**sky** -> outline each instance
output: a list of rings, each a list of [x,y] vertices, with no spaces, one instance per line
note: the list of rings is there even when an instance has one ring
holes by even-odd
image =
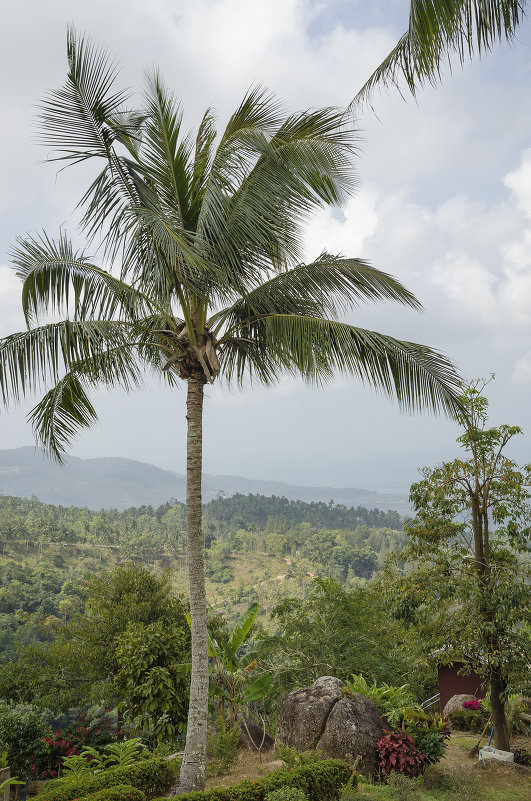
[[[385,304],[364,306],[348,319],[357,325],[435,347],[450,356],[466,379],[496,375],[489,389],[492,424],[518,424],[525,430],[508,452],[521,463],[529,461],[531,362],[531,118],[529,96],[531,72],[531,21],[524,22],[514,46],[499,45],[485,58],[445,72],[440,86],[423,88],[415,99],[396,90],[376,92],[372,105],[357,116],[361,147],[353,165],[360,188],[341,210],[323,210],[309,221],[305,236],[308,260],[325,250],[345,256],[361,257],[399,278],[423,302],[422,314]],[[251,84],[262,83],[282,98],[288,111],[327,105],[345,106],[406,29],[409,4],[400,0],[192,0],[46,0],[4,4],[0,34],[0,131],[0,337],[23,328],[19,282],[9,264],[9,250],[18,235],[44,230],[55,236],[61,226],[81,242],[75,209],[91,173],[84,168],[57,172],[57,165],[44,163],[49,152],[36,143],[35,106],[48,90],[60,87],[66,75],[65,31],[69,23],[107,47],[120,59],[122,85],[141,91],[146,69],[156,64],[183,104],[186,123],[193,128],[209,105],[215,108],[222,126]],[[239,393],[221,385],[208,388],[205,406],[204,471],[311,485],[347,486],[406,493],[421,467],[458,456],[456,424],[441,417],[404,415],[392,402],[344,376],[319,390],[287,378],[274,389],[255,387]],[[185,472],[184,389],[170,391],[152,379],[135,394],[98,392],[94,397],[100,423],[76,439],[71,452],[80,457],[122,456]],[[34,441],[25,416],[36,400],[29,398],[18,408],[0,411],[0,449],[21,447]]]

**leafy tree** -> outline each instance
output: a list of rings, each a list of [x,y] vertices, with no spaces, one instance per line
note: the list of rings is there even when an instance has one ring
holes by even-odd
[[[52,642],[34,643],[20,649],[17,663],[6,664],[0,675],[0,691],[5,697],[57,710],[82,705],[89,699],[94,703],[114,703],[124,699],[118,695],[114,680],[120,668],[115,649],[116,643],[131,624],[148,626],[154,623],[181,627],[189,648],[189,630],[186,620],[186,607],[183,601],[172,593],[168,575],[157,576],[144,566],[126,562],[109,572],[89,577],[84,588],[84,611],[75,614],[58,630],[56,639]]]
[[[397,85],[400,77],[404,77],[412,93],[427,82],[434,84],[439,80],[442,65],[456,54],[461,64],[477,52],[480,56],[491,50],[495,43],[503,39],[511,42],[515,41],[517,27],[524,19],[527,0],[411,0],[408,31],[403,35],[395,47],[374,72],[355,98],[358,102],[368,98],[376,85]]]
[[[10,706],[3,704],[0,707],[0,751],[6,751],[8,763],[12,771],[18,775],[27,776],[33,759],[40,753],[43,748],[42,740],[48,729],[40,714],[29,706]]]
[[[323,675],[333,675],[345,680],[355,673],[363,673],[369,680],[381,683],[385,681],[399,685],[403,683],[405,676],[409,682],[415,666],[409,656],[400,652],[400,645],[404,638],[404,627],[390,616],[381,603],[379,587],[344,587],[334,580],[318,578],[312,582],[308,596],[304,599],[287,599],[276,606],[273,612],[274,632],[262,634],[258,639],[257,653],[262,664],[273,673],[274,691],[277,698],[296,687],[307,686]]]
[[[226,380],[242,385],[246,376],[270,385],[287,371],[311,382],[327,382],[336,370],[356,376],[396,398],[404,408],[453,409],[456,375],[449,361],[431,349],[329,319],[365,300],[388,299],[417,309],[420,303],[398,281],[360,261],[324,253],[311,264],[300,264],[303,222],[314,209],[343,200],[353,188],[352,158],[356,143],[344,113],[330,108],[283,116],[277,100],[258,89],[249,91],[219,137],[211,111],[207,111],[194,138],[182,134],[180,106],[156,73],[150,78],[141,109],[128,109],[128,93],[115,88],[116,69],[107,54],[68,33],[68,76],[63,88],[50,94],[43,104],[41,118],[44,140],[68,165],[98,159],[104,167],[83,196],[84,226],[90,237],[101,237],[104,255],[110,263],[121,262],[120,279],[96,265],[63,235],[55,242],[46,235],[21,239],[12,255],[23,283],[22,301],[29,329],[0,340],[0,383],[5,404],[46,385],[52,385],[30,414],[38,441],[59,458],[79,429],[91,425],[97,416],[88,394],[97,385],[128,390],[138,385],[146,369],[162,375],[172,387],[181,379],[187,384],[187,532],[193,662],[186,746],[179,786],[184,792],[204,786],[208,695],[208,651],[201,514],[202,422],[204,387],[222,373]],[[59,322],[40,322],[49,312],[66,316]]]
[[[188,688],[185,674],[177,668],[189,656],[189,630],[185,622],[186,630],[167,620],[160,620],[149,624],[131,623],[117,640],[115,654],[118,664],[118,670],[115,681],[120,697],[124,699],[121,705],[126,717],[131,720],[136,731],[148,728],[152,730],[155,748],[159,741],[170,741],[185,728],[188,702]]]
[[[489,427],[487,416],[488,403],[484,393],[485,383],[477,382],[467,387],[462,398],[463,411],[456,418],[464,431],[458,439],[467,457],[422,470],[423,479],[411,487],[411,499],[417,516],[405,524],[410,542],[400,558],[414,561],[415,570],[402,580],[400,614],[420,626],[420,638],[431,648],[442,648],[441,659],[465,661],[486,679],[489,686],[496,747],[505,750],[510,748],[503,702],[510,679],[526,672],[529,653],[529,640],[524,623],[531,621],[528,599],[530,573],[528,560],[531,519],[530,495],[531,465],[521,469],[505,455],[505,449],[513,437],[522,432],[518,426]],[[396,594],[398,585],[393,581],[392,592]]]

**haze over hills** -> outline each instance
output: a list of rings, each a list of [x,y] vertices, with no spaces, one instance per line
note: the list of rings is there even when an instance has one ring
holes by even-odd
[[[68,456],[65,466],[58,465],[46,457],[42,451],[32,446],[9,450],[0,450],[0,493],[26,498],[34,495],[43,502],[60,505],[87,507],[91,509],[114,508],[121,510],[133,506],[149,505],[157,506],[173,498],[185,501],[185,476],[181,474],[138,461],[119,457],[84,459]],[[237,493],[284,497],[293,500],[333,502],[347,506],[361,506],[385,510],[392,509],[405,514],[409,511],[407,495],[381,493],[355,488],[343,488],[300,486],[277,481],[256,480],[235,476],[215,476],[203,474],[203,498],[207,502],[222,493],[229,497]]]

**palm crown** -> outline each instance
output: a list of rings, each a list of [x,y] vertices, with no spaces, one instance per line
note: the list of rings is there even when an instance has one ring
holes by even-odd
[[[243,382],[245,375],[272,384],[283,371],[295,372],[312,381],[328,380],[336,369],[356,374],[412,408],[426,406],[447,409],[453,404],[455,375],[449,361],[431,349],[329,319],[365,300],[391,299],[418,309],[421,304],[396,280],[358,259],[346,259],[324,253],[312,264],[301,264],[301,223],[315,206],[341,201],[352,188],[351,159],[355,141],[342,113],[330,108],[283,117],[277,101],[260,89],[250,90],[218,138],[210,110],[204,115],[195,140],[182,135],[180,107],[156,74],[151,77],[141,111],[126,111],[127,94],[114,89],[115,68],[106,54],[68,35],[69,73],[65,88],[49,95],[42,107],[42,138],[60,151],[58,157],[71,163],[93,158],[103,159],[104,167],[83,197],[83,223],[91,238],[101,236],[106,260],[121,261],[121,277],[115,277],[72,246],[64,234],[55,243],[45,235],[20,239],[12,255],[23,283],[22,302],[30,330],[5,338],[1,344],[0,378],[6,403],[49,379],[54,385],[30,414],[38,439],[58,457],[80,427],[90,424],[97,416],[87,393],[97,382],[129,388],[139,383],[143,367],[162,371],[169,382],[196,374],[212,382],[221,370],[228,381]],[[70,312],[70,319],[38,326],[41,313]]]
[[[103,261],[121,264],[119,275],[100,268],[63,235],[55,242],[45,234],[19,240],[12,257],[23,283],[22,300],[29,329],[0,340],[0,383],[6,404],[50,382],[51,387],[30,414],[38,440],[59,459],[77,431],[97,418],[88,394],[98,384],[129,389],[138,384],[147,369],[163,375],[170,384],[187,381],[187,524],[192,656],[190,701],[186,748],[181,771],[181,790],[198,789],[204,784],[208,690],[208,652],[201,528],[202,409],[204,385],[222,374],[226,380],[242,384],[246,376],[270,385],[286,370],[310,381],[325,382],[337,370],[357,376],[398,399],[404,407],[453,410],[460,384],[450,361],[432,349],[339,322],[334,318],[365,300],[390,299],[417,309],[421,305],[397,280],[362,261],[323,253],[312,263],[302,264],[302,225],[317,206],[341,202],[353,188],[351,163],[356,140],[342,112],[330,108],[283,116],[277,100],[258,88],[249,91],[219,137],[210,110],[204,115],[194,139],[182,133],[181,110],[156,73],[150,77],[141,110],[128,110],[128,94],[115,89],[116,69],[107,54],[68,33],[68,77],[63,89],[50,94],[41,106],[42,137],[67,164],[98,158],[104,166],[82,198],[83,225],[91,241],[100,240]],[[40,322],[42,315],[64,315],[60,322]]]

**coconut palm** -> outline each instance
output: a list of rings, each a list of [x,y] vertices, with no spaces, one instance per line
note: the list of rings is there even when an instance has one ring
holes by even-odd
[[[179,790],[197,789],[204,785],[209,671],[201,518],[202,418],[204,387],[221,375],[227,383],[243,384],[248,379],[271,385],[284,373],[302,376],[307,382],[327,382],[336,371],[352,375],[396,398],[404,409],[453,410],[458,378],[449,360],[432,349],[337,321],[336,316],[364,301],[392,300],[418,310],[419,302],[401,283],[362,261],[323,253],[313,263],[301,263],[302,224],[314,208],[341,201],[352,188],[352,157],[356,142],[342,111],[323,109],[284,116],[276,100],[259,88],[249,91],[218,137],[212,112],[206,111],[194,139],[182,133],[180,107],[156,73],[151,76],[140,111],[127,109],[128,94],[115,88],[116,68],[105,52],[68,32],[68,75],[64,88],[50,93],[41,106],[42,139],[68,164],[100,159],[103,167],[82,198],[83,226],[91,241],[99,239],[102,263],[121,266],[116,274],[98,265],[62,234],[55,241],[45,234],[19,239],[12,256],[23,284],[22,302],[29,329],[0,340],[0,382],[5,403],[15,402],[27,394],[48,389],[30,414],[37,440],[59,459],[77,432],[97,420],[89,392],[98,386],[130,390],[140,383],[146,370],[157,373],[173,386],[183,380],[187,386],[187,524],[192,654],[190,702],[186,745]]]
[[[362,102],[368,99],[376,85],[398,84],[401,76],[405,77],[410,90],[414,94],[417,88],[428,82],[434,84],[439,80],[442,63],[449,62],[452,55],[457,55],[461,65],[476,52],[481,55],[489,51],[498,40],[505,39],[510,42],[514,41],[517,27],[524,19],[527,0],[411,0],[408,31],[402,36],[396,46],[374,72],[357,95],[354,102]]]

